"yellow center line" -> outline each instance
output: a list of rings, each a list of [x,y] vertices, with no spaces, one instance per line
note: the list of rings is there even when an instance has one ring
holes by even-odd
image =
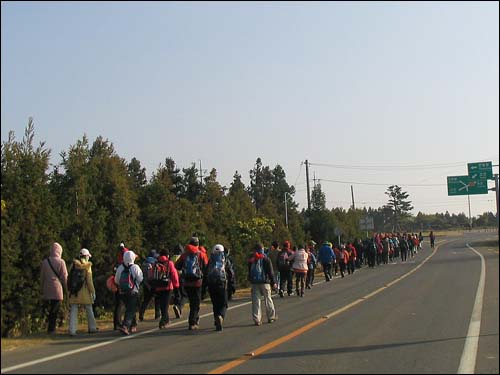
[[[358,299],[351,303],[328,314],[282,337],[263,345],[251,352],[246,354],[235,360],[229,362],[207,373],[210,374],[222,374],[248,361],[253,358],[266,352],[302,334],[323,323],[327,320],[342,313],[380,293],[384,290],[402,280],[415,272],[427,262],[434,255],[441,245],[447,242],[447,239],[438,244],[430,255],[416,267],[410,271],[382,287]]]

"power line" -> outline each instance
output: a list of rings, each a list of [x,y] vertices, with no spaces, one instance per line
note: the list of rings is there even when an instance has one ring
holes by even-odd
[[[468,163],[466,160],[461,162],[445,163],[423,164],[415,164],[383,165],[351,165],[339,164],[317,163],[308,163],[311,165],[334,168],[341,169],[368,170],[386,170],[403,169],[408,170],[441,169],[453,167],[458,167]]]
[[[315,163],[309,163],[311,165],[334,168],[341,169],[369,170],[379,170],[410,169],[436,169],[463,166],[464,162],[456,162],[454,163],[440,164],[402,165],[341,165],[337,164]]]
[[[297,182],[300,176],[302,168],[303,162],[301,162],[298,176],[297,177],[293,186],[297,186]]]
[[[405,186],[414,186],[412,187],[419,186],[424,186],[428,187],[433,186],[447,186],[447,184],[402,184],[404,183],[399,184],[379,183],[356,182],[352,181],[343,181],[335,180],[323,179],[319,179],[319,181],[323,181],[336,183],[351,184],[363,185],[380,186],[388,186],[392,185]]]

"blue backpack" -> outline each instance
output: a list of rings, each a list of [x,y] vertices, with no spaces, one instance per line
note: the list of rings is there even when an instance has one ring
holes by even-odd
[[[207,275],[207,279],[208,283],[213,284],[221,284],[225,283],[227,279],[225,267],[225,257],[223,252],[215,252],[217,253],[212,253],[210,259],[208,267]]]
[[[202,273],[201,268],[199,262],[199,256],[200,252],[199,251],[195,253],[188,253],[185,258],[182,270],[182,275],[185,281],[194,281],[202,279]]]
[[[119,287],[120,293],[125,294],[130,294],[133,290],[135,286],[135,282],[130,271],[130,269],[132,265],[126,266],[123,263],[123,269],[120,276],[119,283]]]
[[[264,260],[265,258],[255,259],[251,266],[250,271],[250,279],[251,283],[265,283],[266,281],[266,275],[264,267]]]

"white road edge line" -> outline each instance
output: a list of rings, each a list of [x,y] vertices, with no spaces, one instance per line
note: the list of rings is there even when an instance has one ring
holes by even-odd
[[[151,329],[128,336],[122,336],[115,339],[84,347],[77,349],[43,358],[1,369],[1,373],[4,373],[35,365],[38,364],[72,355],[105,346],[118,342],[123,340],[130,339],[154,332],[160,330],[157,328]],[[229,307],[228,310],[232,310],[237,308],[251,304],[251,301],[243,303]],[[187,319],[169,325],[168,327],[174,327],[183,324],[187,323]],[[202,318],[208,317],[213,315],[213,312],[208,313],[200,316],[200,320]]]
[[[458,374],[474,374],[479,340],[482,310],[486,271],[485,262],[483,255],[473,248],[467,243],[466,246],[477,254],[481,259],[481,273],[477,290],[473,309],[466,338],[464,347],[461,358],[459,367],[457,371]]]

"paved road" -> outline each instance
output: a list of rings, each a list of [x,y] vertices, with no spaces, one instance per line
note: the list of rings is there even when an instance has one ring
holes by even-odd
[[[143,322],[137,335],[121,337],[115,332],[57,340],[47,345],[2,353],[2,373],[207,373],[212,371],[231,373],[457,373],[460,366],[472,365],[477,373],[499,373],[499,264],[498,249],[476,248],[477,253],[465,245],[481,241],[493,234],[470,234],[441,241],[436,252],[426,246],[411,262],[391,264],[372,269],[364,268],[342,279],[336,278],[328,284],[321,281],[303,297],[274,298],[279,318],[277,322],[256,327],[252,323],[249,300],[234,301],[227,315],[223,332],[214,332],[212,316],[207,309],[199,331],[187,331],[187,322],[174,320],[171,328],[158,332],[155,322]],[[469,329],[472,313],[481,307],[479,336]],[[474,305],[482,273],[485,277],[482,303]],[[39,359],[48,358],[59,354],[59,358],[37,363]],[[476,342],[478,350],[464,350],[466,342],[473,348]],[[482,272],[482,259],[483,255],[485,268]]]

